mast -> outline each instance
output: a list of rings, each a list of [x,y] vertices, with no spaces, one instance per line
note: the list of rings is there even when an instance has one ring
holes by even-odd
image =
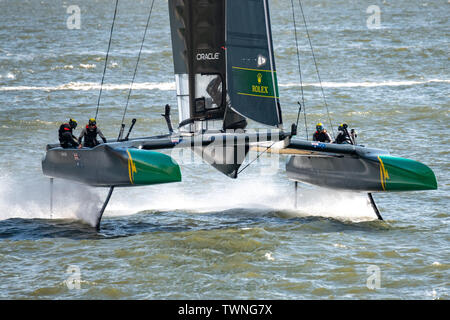
[[[277,85],[277,81],[275,77],[275,72],[276,72],[275,68],[274,59],[273,45],[271,29],[270,17],[268,5],[268,1],[267,0],[263,0],[264,6],[264,10],[266,25],[267,42],[268,46],[270,65],[272,80],[273,89],[274,88],[278,88]],[[278,93],[275,96],[274,100],[276,111],[277,109],[278,123],[279,125],[282,124],[281,113],[281,109],[279,104],[279,100]],[[279,91],[277,89],[276,92],[278,92]]]
[[[178,104],[180,119],[180,126],[191,132],[195,131],[195,124],[200,121],[223,120],[226,107],[226,75],[225,52],[225,0],[206,1],[202,0],[169,0],[169,8],[174,66],[174,71],[176,80]]]
[[[281,127],[282,121],[272,40],[268,0],[189,0],[168,0],[169,8],[174,66],[181,131],[197,132],[211,127],[207,123],[220,123],[214,129],[243,129],[247,126],[246,118],[271,126]]]

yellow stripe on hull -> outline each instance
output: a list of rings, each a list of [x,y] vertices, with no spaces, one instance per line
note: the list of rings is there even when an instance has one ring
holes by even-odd
[[[136,167],[129,151],[127,149],[128,159],[128,170],[130,182],[132,184],[134,184],[134,173],[136,173],[137,172]]]

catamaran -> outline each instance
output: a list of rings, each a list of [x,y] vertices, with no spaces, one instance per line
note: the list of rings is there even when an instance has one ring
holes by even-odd
[[[297,132],[297,125],[293,124],[288,131],[283,129],[283,125],[274,53],[268,0],[218,0],[214,1],[194,0],[169,0],[168,4],[179,120],[178,130],[173,130],[168,105],[164,116],[168,125],[169,133],[141,138],[128,138],[134,123],[123,139],[123,124],[117,141],[102,144],[92,148],[64,149],[58,145],[47,145],[47,151],[42,163],[43,174],[51,179],[58,178],[80,182],[91,186],[111,188],[100,212],[95,226],[99,229],[102,216],[114,189],[118,187],[132,187],[177,182],[182,180],[180,167],[172,157],[158,151],[164,149],[181,148],[190,149],[219,171],[232,178],[238,178],[239,169],[253,144],[268,143],[271,147],[276,142],[283,141],[284,153],[290,154],[286,167],[288,178],[294,181],[297,189],[298,181],[328,188],[366,192],[379,218],[382,219],[370,192],[407,191],[437,189],[435,175],[430,168],[417,161],[390,156],[386,151],[359,146],[314,142],[293,138]],[[248,119],[275,130],[250,131],[246,129]]]

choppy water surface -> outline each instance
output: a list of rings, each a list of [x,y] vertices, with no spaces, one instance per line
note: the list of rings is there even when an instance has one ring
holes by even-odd
[[[0,1],[0,299],[114,298],[179,299],[316,299],[323,298],[346,299],[428,299],[449,299],[449,119],[449,21],[450,5],[447,0],[382,1],[303,1],[311,36],[334,126],[345,120],[358,130],[360,143],[388,150],[397,155],[423,161],[435,171],[439,186],[438,191],[380,195],[374,196],[386,221],[373,221],[365,199],[359,195],[337,193],[302,186],[299,196],[299,209],[294,209],[293,186],[286,178],[284,167],[287,158],[274,159],[265,155],[242,173],[238,180],[228,179],[204,163],[182,161],[183,183],[116,191],[106,212],[101,231],[96,233],[87,223],[105,196],[107,191],[56,181],[55,212],[50,215],[48,181],[42,176],[40,164],[47,143],[56,141],[58,125],[72,116],[82,123],[94,115],[113,12],[114,0],[76,1],[81,10],[81,30],[69,30],[66,25],[68,1]],[[166,129],[160,114],[165,103],[176,104],[166,1],[157,0],[127,116],[138,120],[133,136],[164,133]],[[116,138],[145,23],[150,1],[122,1],[119,7],[99,116],[99,125],[108,137]],[[284,120],[287,125],[295,121],[299,96],[297,62],[290,1],[271,1],[274,42]],[[317,120],[328,123],[304,28],[299,27],[299,42],[310,133]],[[368,29],[366,9],[377,4],[381,10],[381,28]],[[366,284],[372,274],[371,269],[380,271],[379,288],[371,291]],[[76,275],[81,281],[79,289],[69,287],[65,281]]]

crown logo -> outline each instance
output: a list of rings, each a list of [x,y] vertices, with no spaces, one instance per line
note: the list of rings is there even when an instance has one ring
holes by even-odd
[[[258,84],[261,84],[262,80],[262,75],[263,74],[259,73],[258,72],[257,77]]]

